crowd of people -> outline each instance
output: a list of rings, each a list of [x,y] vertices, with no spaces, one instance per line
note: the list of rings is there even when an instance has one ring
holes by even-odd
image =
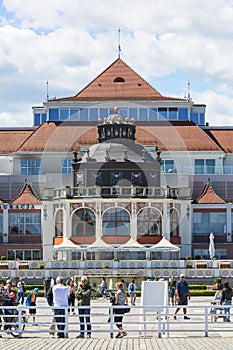
[[[87,338],[91,338],[92,326],[91,328],[90,310],[92,290],[88,277],[82,275],[80,283],[76,285],[74,280],[71,278],[64,282],[62,277],[58,276],[55,282],[53,279],[45,282],[45,295],[50,306],[53,306],[54,313],[50,330],[50,335],[55,336],[55,326],[57,323],[57,338],[65,338],[65,309],[68,308],[68,313],[76,314],[75,304],[78,306],[78,312],[80,331],[76,338],[85,338],[85,333]],[[5,285],[0,285],[0,305],[7,306],[24,305],[24,301],[29,310],[29,314],[26,320],[28,322],[29,317],[32,316],[32,325],[38,325],[36,322],[36,303],[39,293],[39,289],[35,288],[25,296],[26,290],[26,285],[23,278],[19,278],[18,283],[12,279],[7,280]],[[113,316],[109,317],[108,322],[113,321],[118,329],[117,338],[121,338],[127,335],[123,328],[123,317],[125,313],[130,311],[128,304],[128,295],[129,301],[132,306],[136,305],[137,287],[134,278],[130,283],[126,283],[122,278],[115,286],[114,291],[110,291],[110,302],[117,308],[113,308]],[[173,275],[168,282],[168,287],[169,303],[172,305],[178,305],[173,316],[176,321],[178,312],[182,307],[184,319],[190,319],[186,306],[190,297],[190,293],[189,286],[182,273],[177,281]],[[226,306],[231,305],[231,300],[233,295],[232,289],[227,281],[220,290],[218,290],[212,303]],[[100,290],[102,298],[106,295],[107,285],[105,278],[101,277]],[[230,322],[230,307],[224,307],[223,322]],[[2,310],[0,307],[0,329],[2,321],[1,318],[13,312],[12,308]],[[155,279],[147,279],[150,281],[155,281],[159,279]],[[213,307],[212,312],[216,312],[217,309]]]

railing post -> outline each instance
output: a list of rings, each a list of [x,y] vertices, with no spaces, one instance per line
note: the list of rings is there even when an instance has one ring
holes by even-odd
[[[208,307],[209,306],[205,307],[205,337],[208,337]]]
[[[159,306],[158,313],[158,338],[161,338],[161,309]]]
[[[109,317],[110,323],[110,338],[113,338],[114,333],[113,330],[113,326],[114,322],[112,321],[114,321],[113,316],[113,307],[112,305],[109,309],[110,313]]]
[[[68,338],[68,330],[69,332],[68,326],[69,322],[68,324],[68,307],[65,307],[65,338]]]

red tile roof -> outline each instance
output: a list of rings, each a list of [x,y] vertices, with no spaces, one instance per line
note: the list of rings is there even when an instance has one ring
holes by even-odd
[[[15,199],[10,202],[12,204],[32,204],[36,205],[41,204],[43,203],[35,196],[31,187],[31,186],[25,183],[24,187],[23,188],[19,194]]]
[[[202,193],[195,201],[195,203],[202,204],[224,204],[225,202],[223,199],[216,194],[210,182],[208,182],[205,186]]]
[[[27,129],[23,130],[19,129],[20,130],[10,129],[0,129],[0,154],[9,154],[15,152],[32,133],[34,129]]]
[[[18,152],[64,152],[78,150],[80,146],[80,138],[85,144],[86,137],[86,133],[89,132],[95,135],[93,139],[94,143],[98,142],[97,141],[97,127],[89,126],[85,126],[79,125],[74,122],[46,122],[40,126],[31,136],[18,150]]]
[[[218,152],[222,151],[218,144],[213,141],[203,130],[192,122],[161,122],[157,121],[147,125],[141,125],[136,127],[136,142],[145,145],[158,145],[161,151],[197,151]],[[98,134],[96,126],[81,125],[79,122],[46,122],[36,129],[20,148],[19,147],[18,152],[65,152],[79,150],[80,145],[91,145],[98,142]]]
[[[143,126],[138,126],[136,130],[136,140],[140,143],[146,145],[155,144],[159,147],[161,151],[168,151],[166,150],[175,151],[212,151],[217,152],[222,151],[218,144],[213,141],[201,128],[192,122],[161,122],[153,123],[153,125]]]
[[[49,101],[96,101],[119,100],[145,100],[149,101],[160,100],[185,100],[183,99],[163,96],[123,61],[123,60],[119,58],[115,61],[83,89],[74,96],[63,98],[53,99]]]
[[[221,129],[217,128],[218,129],[209,129],[208,131],[212,138],[214,138],[219,145],[223,148],[226,153],[233,153],[233,129],[231,128],[228,129],[224,128]]]

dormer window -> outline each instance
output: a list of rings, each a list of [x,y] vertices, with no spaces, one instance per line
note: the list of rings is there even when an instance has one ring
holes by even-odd
[[[116,77],[114,80],[114,82],[125,82],[125,80],[121,77]]]

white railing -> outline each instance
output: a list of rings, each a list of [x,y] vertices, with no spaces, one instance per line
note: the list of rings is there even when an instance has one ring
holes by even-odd
[[[177,320],[174,319],[174,313],[177,306],[162,306],[146,305],[148,306],[131,306],[131,312],[123,315],[123,327],[129,337],[146,336],[156,336],[160,338],[164,335],[171,337],[178,333],[182,333],[188,335],[193,335],[193,333],[200,333],[197,335],[207,337],[209,333],[232,332],[231,323],[225,322],[215,322],[215,316],[223,318],[225,309],[233,309],[232,305],[222,306],[208,306],[204,305],[194,306],[183,306],[187,308],[187,316],[191,318],[187,320],[183,319],[182,306],[180,311],[177,315]],[[84,309],[89,307],[73,307],[77,314],[68,314],[68,308],[64,309],[64,319],[61,323],[56,323],[53,318],[53,308],[48,306],[36,306],[36,319],[37,326],[33,327],[32,317],[26,324],[24,329],[24,317],[28,317],[29,313],[24,314],[22,311],[26,309],[22,306],[16,307],[17,315],[6,315],[12,318],[12,322],[4,323],[4,315],[1,315],[2,321],[2,326],[0,334],[5,332],[10,333],[10,329],[6,330],[6,325],[13,325],[18,324],[18,329],[14,329],[14,333],[18,333],[21,336],[32,334],[45,333],[49,336],[49,333],[57,333],[56,325],[63,325],[65,337],[76,337],[79,333],[79,328],[80,324],[78,314],[78,309]],[[113,308],[121,308],[116,306],[104,306],[91,305],[90,309],[91,327],[92,337],[114,337],[118,331],[114,319]],[[10,309],[12,307],[0,307],[0,310]],[[55,330],[50,330],[51,325],[55,326]],[[106,322],[109,317],[111,322]]]

